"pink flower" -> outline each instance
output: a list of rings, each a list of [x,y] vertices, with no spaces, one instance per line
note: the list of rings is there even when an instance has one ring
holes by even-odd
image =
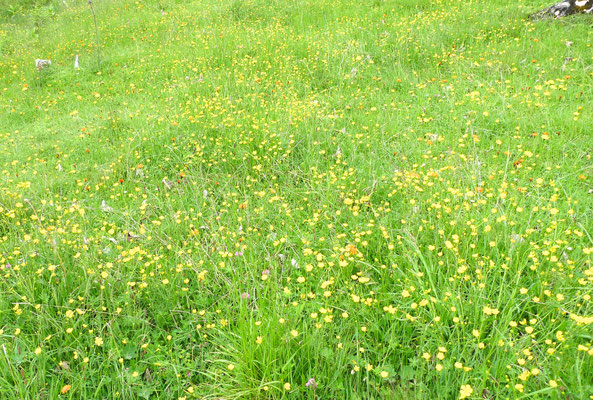
[[[305,385],[306,387],[310,387],[315,390],[317,388],[317,384],[314,378],[310,378]]]

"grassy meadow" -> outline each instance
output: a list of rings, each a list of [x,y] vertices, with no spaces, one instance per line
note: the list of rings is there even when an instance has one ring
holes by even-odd
[[[107,0],[0,0],[0,399],[593,399],[593,60],[591,15],[533,22],[527,16],[554,1],[550,0]],[[36,58],[53,60],[50,67],[37,71]],[[81,69],[73,68],[78,53]]]

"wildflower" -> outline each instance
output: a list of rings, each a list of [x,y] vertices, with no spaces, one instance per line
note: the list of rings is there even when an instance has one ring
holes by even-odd
[[[95,345],[98,346],[102,346],[104,342],[102,338],[100,337],[95,337],[94,342]]]
[[[519,384],[515,384],[514,387],[517,391],[522,392],[524,391],[524,386],[525,385],[517,383]]]
[[[473,392],[473,388],[469,385],[467,384],[460,386],[460,392],[459,399],[463,399],[467,398],[471,396]]]
[[[309,387],[315,390],[317,388],[317,384],[314,378],[311,378],[306,382],[305,386],[308,387]]]

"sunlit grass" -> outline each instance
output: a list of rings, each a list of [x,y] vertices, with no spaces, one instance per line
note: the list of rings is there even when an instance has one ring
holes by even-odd
[[[546,5],[547,1],[315,1],[309,0],[93,1],[100,34],[95,34],[92,11],[86,1],[56,0],[35,7],[30,0],[2,8],[0,30],[0,303],[0,398],[334,399],[452,398],[591,398],[593,394],[593,268],[591,102],[591,33],[589,16],[532,22],[526,16]],[[37,72],[35,58],[52,59],[52,66]],[[82,69],[73,68],[78,53]]]

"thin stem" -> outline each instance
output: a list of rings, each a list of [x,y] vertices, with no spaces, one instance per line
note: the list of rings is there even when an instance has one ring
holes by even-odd
[[[92,0],[89,0],[88,3],[92,13],[95,31],[95,40],[97,48],[97,56],[98,68],[100,71],[101,67],[101,52],[99,40],[99,34],[98,27],[95,10],[94,9]]]

